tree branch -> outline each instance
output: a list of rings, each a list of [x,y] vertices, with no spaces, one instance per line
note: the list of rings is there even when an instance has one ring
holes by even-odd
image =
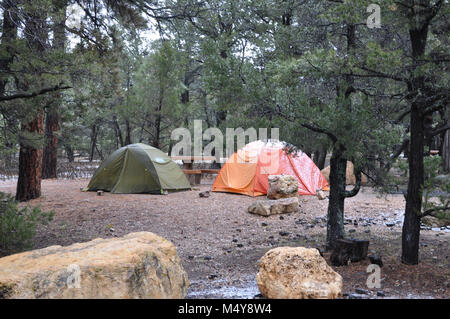
[[[58,85],[56,86],[42,89],[38,91],[30,93],[20,93],[12,95],[6,96],[0,96],[0,102],[8,101],[17,99],[26,98],[24,99],[31,98],[51,92],[73,88],[70,86],[62,86]]]
[[[439,207],[437,207],[429,209],[418,216],[421,218],[428,216],[433,216],[435,212],[441,211],[445,211],[450,209],[449,202],[447,202],[445,206]]]
[[[344,197],[347,198],[353,197],[357,195],[359,191],[361,186],[362,174],[361,170],[356,168],[356,166],[354,166],[354,173],[356,178],[356,182],[354,188],[350,191],[344,191],[343,194]]]
[[[335,135],[330,132],[329,132],[325,130],[314,126],[306,123],[303,123],[300,125],[315,132],[324,134],[328,136],[332,141],[334,143],[338,142],[337,141],[337,139]]]
[[[450,124],[448,124],[442,127],[436,128],[436,129],[432,131],[427,134],[428,137],[433,137],[450,129]]]

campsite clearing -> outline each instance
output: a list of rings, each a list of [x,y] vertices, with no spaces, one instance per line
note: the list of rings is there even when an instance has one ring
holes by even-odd
[[[325,217],[328,200],[319,201],[315,196],[300,196],[301,209],[299,213],[263,217],[247,213],[247,207],[260,198],[227,193],[213,193],[207,198],[200,198],[198,193],[210,189],[212,185],[201,185],[197,191],[186,191],[162,195],[111,194],[106,192],[100,197],[94,192],[81,192],[80,188],[86,187],[90,180],[45,180],[42,184],[43,197],[29,202],[30,206],[40,204],[44,210],[54,210],[55,216],[51,224],[39,227],[35,248],[84,242],[100,237],[105,238],[125,235],[131,232],[150,231],[166,238],[175,244],[185,269],[188,273],[191,285],[188,297],[205,298],[217,297],[221,298],[246,297],[251,298],[258,294],[255,281],[258,260],[269,249],[281,246],[323,247],[326,232]],[[448,244],[450,232],[425,230],[421,232],[420,265],[408,266],[400,263],[401,227],[402,213],[405,204],[402,194],[379,198],[370,188],[365,187],[357,196],[346,201],[345,214],[347,236],[370,240],[369,253],[381,254],[384,265],[381,269],[382,288],[370,290],[366,286],[368,260],[343,267],[332,267],[344,277],[344,293],[353,294],[357,288],[369,291],[367,297],[375,298],[380,289],[388,298],[444,298],[450,295],[450,267]],[[15,181],[0,182],[0,191],[15,193]],[[329,263],[329,254],[324,254]]]

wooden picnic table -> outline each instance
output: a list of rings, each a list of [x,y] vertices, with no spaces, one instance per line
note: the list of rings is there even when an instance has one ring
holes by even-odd
[[[171,156],[172,160],[181,160],[183,163],[182,170],[191,184],[191,186],[200,185],[201,183],[202,174],[218,174],[220,170],[218,169],[193,169],[193,163],[201,161],[216,161],[216,157],[212,156]]]
[[[220,170],[218,169],[182,169],[183,172],[186,176],[191,185],[192,186],[201,184],[202,174],[218,174]]]

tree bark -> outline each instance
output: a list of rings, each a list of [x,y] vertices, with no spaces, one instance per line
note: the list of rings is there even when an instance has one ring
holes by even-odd
[[[59,109],[62,103],[61,93],[55,93],[55,100],[47,111],[46,124],[45,130],[46,142],[44,149],[43,156],[42,179],[57,178],[57,152],[58,138],[55,132],[59,131],[60,127],[59,122]],[[65,30],[66,16],[67,0],[54,0],[54,12],[53,16],[54,22],[53,32],[54,36],[53,45],[53,49],[61,52],[65,52],[66,38]]]
[[[190,94],[189,89],[184,90],[181,94],[181,103],[185,105],[189,103],[190,99]],[[186,86],[186,81],[185,84]]]
[[[114,113],[113,118],[113,122],[116,138],[116,147],[117,149],[120,144],[120,148],[121,147],[125,146],[123,138],[121,129],[117,119],[117,117]]]
[[[55,110],[50,109],[47,114],[45,125],[45,130],[46,144],[44,148],[43,154],[42,175],[42,179],[57,178],[57,151],[58,137],[54,133],[59,130],[59,113]],[[57,97],[57,102],[61,101]]]
[[[40,197],[41,193],[42,155],[42,146],[38,146],[41,141],[30,142],[22,140],[20,143],[19,164],[19,174],[17,183],[16,200],[21,201],[26,201]],[[30,6],[29,12],[26,12],[25,25],[25,29],[26,39],[31,50],[31,53],[37,56],[43,55],[47,49],[46,45],[48,37],[46,21],[47,15],[43,8],[35,8]],[[38,135],[37,141],[43,136],[44,128],[44,112],[43,107],[35,104],[36,116],[33,120],[26,124],[22,123],[22,128],[25,138]],[[41,74],[42,70],[38,68],[33,68],[30,73],[34,76],[34,81],[38,83],[43,82]],[[31,83],[27,81],[20,81],[19,86],[26,91],[29,89]],[[40,103],[40,101],[31,100],[31,103]]]
[[[321,170],[325,167],[325,163],[327,151],[327,147],[326,146],[322,146],[314,152],[313,157],[313,161],[320,170]]]
[[[74,161],[74,152],[71,146],[66,144],[65,146],[64,144],[64,147],[68,161],[71,163],[75,162]]]
[[[37,148],[30,146],[21,145],[19,157],[19,173],[17,185],[16,196],[16,201],[28,201],[40,197],[41,193],[41,183],[42,161],[42,149]],[[39,135],[43,135],[43,129],[44,125],[43,120],[44,114],[42,110],[36,118],[31,122],[23,126],[23,130],[25,130],[29,133],[34,133]]]
[[[420,233],[420,215],[422,207],[422,189],[424,181],[424,166],[423,162],[424,156],[424,141],[423,120],[416,106],[412,108],[411,117],[411,135],[409,161],[409,175],[408,190],[406,200],[406,205],[402,236],[402,262],[406,264],[418,264],[419,241]]]
[[[92,162],[94,158],[94,152],[95,154],[97,140],[98,134],[98,126],[95,124],[93,124],[91,128],[91,135],[90,148],[89,161]]]
[[[130,122],[127,118],[125,121],[126,130],[125,143],[125,145],[124,146],[132,144],[131,133],[131,127]]]
[[[164,96],[165,92],[164,88],[160,88],[158,105],[156,110],[155,121],[154,134],[153,139],[152,146],[157,148],[160,149],[161,147],[160,139],[161,131],[161,126],[162,116],[161,112],[162,112]]]
[[[408,160],[409,168],[409,177],[404,222],[402,232],[402,252],[401,259],[403,263],[411,265],[418,264],[419,258],[420,222],[420,216],[422,208],[422,191],[424,183],[424,141],[425,137],[424,130],[424,116],[423,111],[427,106],[420,95],[423,91],[425,87],[425,79],[423,75],[413,77],[411,83],[407,86],[411,96],[410,129],[410,148]],[[410,39],[412,47],[413,64],[416,69],[419,65],[418,60],[422,58],[425,52],[428,32],[428,24],[418,27],[413,25],[410,31]]]
[[[344,238],[345,235],[344,230],[344,208],[346,180],[346,174],[347,160],[342,157],[342,150],[338,144],[333,150],[333,151],[330,163],[330,191],[328,208],[327,219],[327,227],[326,250],[333,250],[336,240]]]
[[[444,136],[442,144],[442,156],[444,164],[444,169],[446,173],[450,172],[450,130],[447,130]]]
[[[344,157],[345,146],[334,140],[333,150],[330,165],[330,192],[327,217],[327,228],[326,249],[330,250],[334,248],[336,240],[344,238],[344,202],[346,197],[355,196],[359,190],[361,179],[361,173],[357,174],[357,182],[352,192],[346,192],[346,178],[347,158]],[[337,107],[345,109],[347,112],[351,112],[351,94],[353,91],[353,78],[350,76],[345,76],[342,82],[337,87],[337,97],[342,100]],[[356,42],[355,36],[356,32],[356,27],[352,24],[347,24],[347,53],[352,56],[354,53]]]
[[[3,1],[2,5],[3,11],[3,21],[1,41],[0,50],[0,68],[2,72],[0,75],[0,96],[3,96],[5,92],[5,88],[9,78],[9,74],[5,73],[10,69],[9,65],[12,63],[14,55],[14,48],[13,44],[17,37],[17,27],[15,22],[17,19],[17,3],[13,1]]]

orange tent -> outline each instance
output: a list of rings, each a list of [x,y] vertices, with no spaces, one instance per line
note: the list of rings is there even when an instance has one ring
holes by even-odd
[[[284,174],[293,176],[298,179],[299,195],[315,195],[318,189],[328,190],[328,183],[312,160],[304,153],[300,151],[288,153],[285,149],[285,143],[270,141],[266,143],[261,141],[257,141],[248,144],[243,148],[239,150],[229,158],[220,171],[213,185],[212,191],[238,193],[253,196],[258,196],[267,194],[268,188],[268,176]]]

